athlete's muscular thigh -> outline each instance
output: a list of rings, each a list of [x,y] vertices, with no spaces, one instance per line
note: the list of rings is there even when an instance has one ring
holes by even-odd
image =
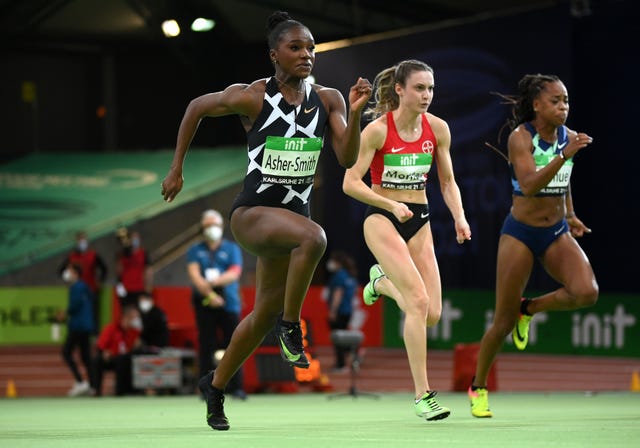
[[[310,219],[286,209],[273,207],[253,206],[255,207],[241,207],[235,210],[231,218],[231,228],[237,242],[248,251],[258,256],[272,257],[287,256],[293,249],[310,240],[325,241],[325,235],[323,229]]]
[[[541,260],[544,267],[551,277],[565,286],[570,293],[581,293],[586,290],[594,288],[596,284],[594,273],[586,255],[577,242],[569,233],[565,233],[550,245],[545,252]]]
[[[400,297],[394,297],[401,309],[406,312],[413,308],[421,306],[413,299],[426,296],[423,283],[419,273],[414,264],[406,244],[386,217],[379,215],[371,215],[365,220],[364,229],[364,234],[367,245],[389,278],[400,293]]]

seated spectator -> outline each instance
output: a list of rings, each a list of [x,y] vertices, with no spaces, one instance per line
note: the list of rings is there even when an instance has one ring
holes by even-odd
[[[347,254],[341,251],[334,251],[330,256],[327,263],[327,270],[331,273],[327,287],[328,322],[330,330],[342,330],[347,329],[352,318],[354,297],[356,294],[358,285],[356,265],[354,259]],[[345,358],[349,350],[339,345],[334,345],[335,358],[334,371],[343,371],[346,367]]]
[[[142,323],[143,326],[141,336],[142,352],[149,353],[157,353],[160,349],[169,345],[169,329],[167,316],[163,310],[156,305],[152,296],[147,294],[142,294],[138,300],[138,307],[141,313]]]
[[[140,336],[142,328],[140,313],[135,305],[127,305],[122,308],[120,319],[105,326],[98,337],[97,346],[97,353],[93,363],[93,386],[96,396],[102,396],[102,378],[105,370],[114,370],[116,378],[116,395],[120,396],[133,393],[132,378],[132,363],[131,356],[133,351],[141,345]]]

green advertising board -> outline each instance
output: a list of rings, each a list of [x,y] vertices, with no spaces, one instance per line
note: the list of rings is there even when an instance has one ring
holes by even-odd
[[[0,288],[0,345],[33,345],[59,344],[64,340],[66,333],[66,328],[64,324],[55,327],[51,320],[58,310],[65,310],[68,303],[68,288],[64,286],[56,287],[30,287]],[[101,301],[101,317],[102,323],[109,320],[111,315],[110,302],[110,288],[105,288]]]
[[[531,322],[527,353],[568,354],[631,357],[640,357],[640,321],[640,296],[605,294],[600,296],[596,306],[568,312],[556,311],[536,314]],[[493,291],[475,291],[449,290],[443,292],[443,307],[441,319],[438,325],[428,330],[428,348],[433,349],[453,349],[456,344],[480,342],[485,330],[492,323],[495,300]],[[402,347],[402,314],[393,300],[384,299],[384,345],[391,347]],[[506,337],[503,351],[517,351],[513,345],[510,337]]]
[[[4,345],[17,344],[30,344],[57,343],[50,319],[54,316],[57,310],[66,309],[67,300],[67,289],[63,287],[26,287],[22,288],[1,288],[0,293],[0,343]]]
[[[601,295],[596,306],[569,312],[548,312],[535,315],[530,328],[529,342],[526,352],[531,353],[596,355],[603,356],[640,357],[640,347],[637,343],[640,339],[640,297],[632,295],[612,295]],[[50,319],[57,310],[67,308],[67,288],[63,286],[53,287],[0,288],[0,345],[41,344],[58,344],[65,334],[63,325],[59,339],[55,340]],[[493,319],[494,297],[492,291],[473,291],[451,290],[444,292],[442,317],[438,325],[428,330],[428,346],[432,349],[453,349],[456,344],[478,342]],[[403,347],[402,335],[402,314],[393,300],[383,299],[383,319],[384,345],[388,347]],[[106,287],[101,302],[102,324],[110,319],[110,289]],[[516,351],[509,337],[505,339],[504,351]]]

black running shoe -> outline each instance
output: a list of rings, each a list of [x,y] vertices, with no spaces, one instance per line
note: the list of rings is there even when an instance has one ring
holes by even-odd
[[[222,391],[213,387],[211,384],[213,377],[213,371],[211,371],[199,380],[198,386],[207,404],[207,411],[206,415],[207,423],[215,430],[228,430],[230,427],[228,420],[224,413],[224,402],[225,398]]]
[[[276,334],[282,358],[293,366],[301,368],[308,368],[310,364],[304,352],[301,327],[299,322],[286,322],[279,320],[276,326]]]

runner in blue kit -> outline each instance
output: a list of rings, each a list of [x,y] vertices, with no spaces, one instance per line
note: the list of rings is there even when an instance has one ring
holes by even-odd
[[[598,287],[590,262],[574,238],[591,232],[575,214],[570,187],[570,179],[573,168],[573,156],[593,142],[592,138],[584,133],[573,131],[565,126],[569,111],[569,99],[566,87],[556,75],[528,74],[519,81],[517,96],[504,96],[513,106],[513,118],[508,123],[512,130],[509,136],[508,148],[513,190],[512,207],[504,222],[498,246],[496,288],[496,304],[493,322],[482,337],[474,379],[468,391],[473,416],[482,418],[493,416],[488,403],[487,378],[489,370],[507,335],[511,332],[514,344],[520,350],[524,350],[528,342],[529,325],[533,314],[545,311],[571,310],[594,305],[598,296]],[[562,286],[554,291],[532,299],[522,297],[536,259],[540,262],[548,274]]]
[[[340,91],[307,82],[315,60],[315,42],[308,28],[284,12],[276,12],[269,17],[267,26],[269,55],[275,71],[273,76],[246,84],[233,84],[222,91],[204,95],[191,101],[180,125],[174,158],[168,173],[162,184],[161,194],[166,201],[172,201],[183,186],[183,161],[201,118],[238,114],[247,133],[248,149],[248,165],[243,187],[232,206],[230,214],[230,226],[235,239],[243,248],[257,257],[255,306],[252,311],[240,322],[222,359],[215,370],[201,378],[199,386],[207,402],[207,422],[215,430],[229,430],[229,424],[224,412],[224,389],[231,378],[274,326],[283,358],[294,366],[306,368],[309,362],[304,352],[300,322],[301,307],[315,270],[326,248],[326,238],[323,229],[310,219],[310,198],[318,159],[327,134],[341,166],[350,167],[356,162],[360,139],[360,115],[371,94],[371,84],[360,77],[349,93],[349,114]]]
[[[344,192],[368,205],[363,226],[365,242],[379,263],[370,268],[370,281],[364,288],[364,302],[371,306],[381,295],[394,299],[405,314],[403,336],[415,390],[414,408],[416,415],[427,420],[439,420],[449,416],[450,410],[438,403],[435,392],[430,386],[427,375],[427,326],[433,326],[439,321],[442,309],[442,296],[440,276],[433,243],[426,189],[428,173],[435,162],[444,200],[454,219],[456,240],[461,243],[471,238],[471,231],[465,216],[459,189],[455,180],[450,152],[451,135],[446,121],[426,111],[434,98],[434,71],[422,61],[408,60],[380,72],[374,80],[375,106],[368,111],[375,119],[363,129],[359,158],[354,166],[346,171],[343,184]],[[371,188],[362,180],[368,169],[371,175]]]

